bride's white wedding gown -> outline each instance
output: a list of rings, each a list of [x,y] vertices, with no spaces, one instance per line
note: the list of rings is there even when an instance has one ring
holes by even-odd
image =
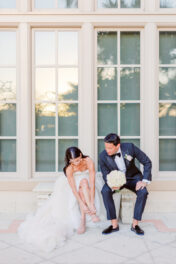
[[[63,245],[66,239],[73,235],[74,231],[79,227],[80,223],[81,216],[78,202],[75,197],[65,175],[61,175],[57,180],[54,186],[54,190],[50,198],[40,207],[37,210],[34,215],[29,215],[26,219],[20,226],[18,230],[18,233],[21,239],[25,242],[32,244],[42,250],[47,252],[51,251],[58,246]],[[102,187],[104,183],[101,177],[96,177],[95,184],[95,205],[97,214],[102,221],[106,220],[106,215],[104,206],[102,201],[101,192]],[[73,173],[77,190],[79,189],[80,182],[83,178],[87,178],[89,181],[89,170],[81,172],[80,171]],[[86,227],[96,227],[103,224],[101,223],[103,222],[93,223],[90,216],[86,214]]]

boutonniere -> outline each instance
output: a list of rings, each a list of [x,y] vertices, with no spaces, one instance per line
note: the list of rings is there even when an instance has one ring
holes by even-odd
[[[129,161],[130,161],[134,158],[132,156],[125,154],[124,158]]]

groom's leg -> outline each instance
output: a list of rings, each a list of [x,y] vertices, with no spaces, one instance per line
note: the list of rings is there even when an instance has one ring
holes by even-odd
[[[107,219],[110,220],[117,219],[116,215],[116,211],[114,202],[113,197],[113,191],[105,184],[102,189],[101,193],[102,193],[104,203],[107,213]]]
[[[136,189],[136,184],[139,180],[140,179],[135,179],[133,180],[128,180],[125,187],[126,188],[136,193],[137,196],[135,205],[134,210],[134,219],[138,221],[140,221],[142,219],[142,215],[145,207],[148,194],[148,192],[146,188],[141,189],[137,191],[136,191],[135,187]]]

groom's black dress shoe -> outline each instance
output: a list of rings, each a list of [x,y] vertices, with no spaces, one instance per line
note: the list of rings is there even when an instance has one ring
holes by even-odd
[[[102,234],[106,235],[112,233],[112,232],[116,232],[119,231],[119,226],[118,226],[115,228],[114,229],[112,225],[110,226],[104,230],[103,230]]]
[[[144,231],[137,225],[135,227],[131,226],[131,231],[135,232],[137,235],[144,235]]]

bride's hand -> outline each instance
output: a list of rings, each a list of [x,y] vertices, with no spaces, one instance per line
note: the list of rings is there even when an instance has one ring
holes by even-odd
[[[94,203],[92,203],[89,208],[91,212],[91,214],[96,214],[96,209]]]
[[[91,213],[88,207],[82,202],[80,204],[81,209],[85,212],[83,213],[90,214]]]

